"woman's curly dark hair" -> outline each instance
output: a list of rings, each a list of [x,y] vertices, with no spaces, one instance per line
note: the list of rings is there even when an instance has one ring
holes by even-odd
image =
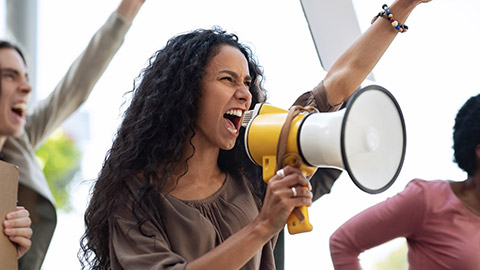
[[[93,269],[110,269],[109,248],[109,230],[108,225],[109,215],[117,209],[128,209],[125,205],[131,182],[135,181],[139,186],[134,194],[132,206],[133,212],[137,219],[137,228],[146,235],[142,230],[142,224],[153,219],[163,222],[161,211],[163,195],[161,191],[165,191],[167,180],[171,179],[180,162],[183,162],[184,173],[188,170],[183,151],[187,142],[195,150],[191,143],[194,133],[198,109],[198,101],[201,94],[199,86],[207,64],[218,52],[221,45],[228,45],[239,49],[248,61],[251,79],[252,107],[257,103],[263,101],[264,93],[262,86],[263,71],[254,58],[250,49],[239,42],[237,36],[216,27],[208,30],[201,29],[179,35],[169,40],[164,48],[156,52],[150,59],[147,66],[141,73],[132,91],[133,97],[115,137],[112,147],[108,152],[101,170],[92,191],[90,202],[85,214],[86,231],[82,237],[79,258],[84,269],[88,265]],[[222,170],[231,174],[245,176],[252,184],[252,188],[260,199],[264,197],[265,187],[261,177],[261,168],[251,162],[245,152],[243,138],[245,130],[242,128],[234,148],[230,150],[220,150],[218,165]],[[154,210],[146,205],[157,205]]]
[[[477,95],[470,97],[461,108],[458,112],[455,121],[453,135],[454,160],[462,170],[466,171],[469,176],[473,175],[477,169],[476,156],[476,148],[480,143],[480,94]]]

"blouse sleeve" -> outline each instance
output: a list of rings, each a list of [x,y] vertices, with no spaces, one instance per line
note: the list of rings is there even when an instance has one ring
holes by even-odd
[[[146,269],[152,270],[156,269],[169,270],[184,270],[188,262],[179,255],[171,251],[168,243],[162,233],[149,222],[143,224],[142,228],[143,234],[139,230],[135,222],[122,217],[115,216],[109,219],[110,235],[110,252],[111,266],[113,270],[118,269],[135,269],[139,270]]]
[[[331,112],[336,111],[342,107],[343,103],[335,105],[331,105],[328,100],[325,87],[322,80],[313,90],[306,92],[296,99],[293,105],[308,106],[312,106],[316,108],[321,112]]]
[[[330,250],[333,263],[336,270],[348,269],[349,270],[361,269],[358,258],[359,254],[366,250],[398,237],[407,237],[411,235],[421,227],[423,223],[426,209],[426,204],[424,199],[425,193],[423,188],[414,180],[408,184],[404,191],[389,199],[365,210],[346,222],[335,231],[330,238]]]

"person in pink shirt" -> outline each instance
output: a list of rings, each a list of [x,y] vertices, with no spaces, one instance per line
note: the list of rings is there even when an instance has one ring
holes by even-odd
[[[428,181],[417,179],[411,181],[402,192],[360,213],[339,227],[330,238],[330,248],[332,260],[336,270],[346,269],[350,270],[361,269],[358,256],[361,252],[398,237],[405,237],[408,244],[408,261],[410,270],[423,269],[449,269],[476,270],[480,269],[480,94],[469,98],[457,114],[453,131],[453,144],[455,163],[469,175],[465,181],[440,180]]]

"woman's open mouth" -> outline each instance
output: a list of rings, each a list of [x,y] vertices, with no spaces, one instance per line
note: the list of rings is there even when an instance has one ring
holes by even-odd
[[[228,120],[231,124],[227,129],[231,132],[237,135],[243,111],[239,109],[230,109],[224,114],[224,118]]]

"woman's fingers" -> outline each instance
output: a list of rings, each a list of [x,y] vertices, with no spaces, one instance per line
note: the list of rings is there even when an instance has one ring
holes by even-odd
[[[313,196],[310,190],[309,182],[300,169],[291,166],[287,166],[278,171],[268,182],[267,192],[262,209],[261,214],[262,217],[267,220],[276,228],[282,228],[285,224],[289,215],[298,207],[306,205],[307,206],[311,205]],[[304,219],[303,215],[300,215],[299,219],[302,220]]]
[[[295,206],[299,206],[304,205],[310,206],[312,202],[311,199],[313,198],[313,194],[312,193],[308,188],[300,186],[296,186],[298,187],[291,187],[290,190],[291,198],[296,200],[297,201],[299,205],[295,205]],[[294,195],[294,191],[295,189],[295,193]]]
[[[304,216],[298,207],[303,206],[310,206],[312,203],[313,194],[311,192],[311,186],[309,181],[300,169],[290,166],[286,166],[276,172],[276,175],[270,180],[274,180],[268,185],[271,186],[272,192],[278,196],[280,201],[282,197],[285,201],[285,204],[289,206],[289,213],[293,212],[301,222],[306,218]]]
[[[290,166],[286,166],[276,172],[275,176],[271,178],[268,184],[273,193],[280,197],[285,198],[292,200],[295,206],[307,205],[307,206],[311,205],[311,201],[312,197],[311,188],[309,181],[304,175],[300,169]]]
[[[289,206],[292,205],[295,207],[304,205],[311,206],[312,193],[310,192],[311,188],[309,181],[304,175],[302,171],[295,167],[287,166],[277,171],[275,175],[268,181],[268,188],[273,195],[277,197],[278,200],[285,199],[290,201],[286,204]]]
[[[273,180],[275,182],[279,182],[275,185],[279,185],[283,187],[286,186],[291,187],[301,185],[299,186],[309,187],[310,185],[309,181],[308,180],[303,174],[303,172],[299,169],[295,167],[289,166],[287,166],[277,171],[275,175],[269,181],[269,182]]]

